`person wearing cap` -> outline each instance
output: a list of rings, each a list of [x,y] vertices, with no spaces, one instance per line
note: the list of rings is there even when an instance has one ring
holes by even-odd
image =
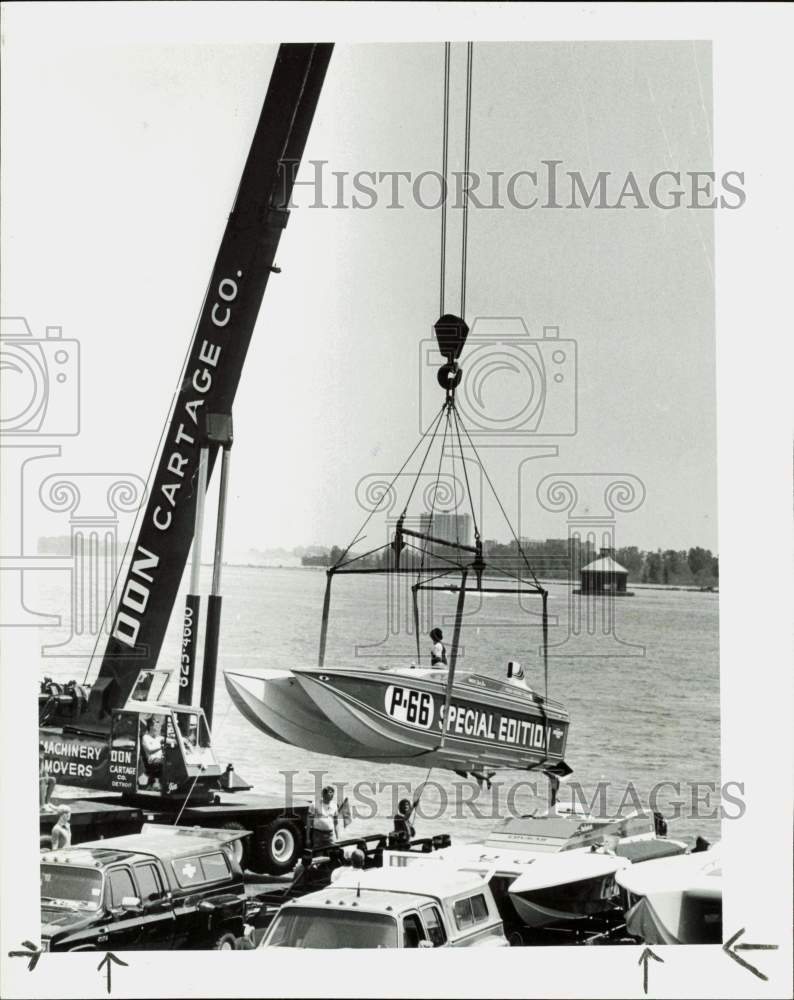
[[[431,647],[431,667],[443,668],[447,666],[446,646],[443,643],[443,633],[441,629],[437,628],[433,628],[430,633],[430,638],[433,644]]]
[[[57,809],[59,816],[51,831],[52,845],[52,849],[57,850],[71,847],[70,807],[61,804]]]

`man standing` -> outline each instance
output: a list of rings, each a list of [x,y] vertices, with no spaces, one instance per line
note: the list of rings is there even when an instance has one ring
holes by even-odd
[[[71,846],[70,808],[65,805],[61,805],[56,808],[60,816],[51,830],[52,846],[53,850],[65,849]]]
[[[162,778],[163,759],[164,759],[163,741],[156,718],[152,715],[148,720],[141,741],[147,775],[152,779],[152,788],[156,780],[159,784]]]
[[[308,816],[310,843],[312,848],[323,848],[331,846],[338,837],[338,809],[334,801],[335,791],[331,785],[323,787],[320,802],[310,807]]]
[[[47,771],[44,756],[45,749],[43,743],[39,743],[39,793],[40,811],[53,812],[58,811],[51,801],[51,797],[56,785],[56,779]]]

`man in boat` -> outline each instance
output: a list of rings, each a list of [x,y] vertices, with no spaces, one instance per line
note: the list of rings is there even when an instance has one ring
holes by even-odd
[[[443,643],[443,633],[441,629],[437,628],[433,628],[430,633],[430,638],[433,644],[431,647],[431,667],[436,667],[441,669],[447,666],[446,646]]]

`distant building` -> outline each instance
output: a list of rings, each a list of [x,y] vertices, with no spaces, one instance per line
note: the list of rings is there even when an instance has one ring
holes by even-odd
[[[419,531],[439,539],[464,545],[473,545],[471,538],[471,514],[440,513],[436,512],[432,516],[428,513],[420,514]],[[454,550],[442,545],[430,545],[426,548],[429,553],[453,558]]]
[[[601,548],[599,557],[582,568],[580,572],[581,589],[574,592],[585,595],[592,594],[612,594],[622,596],[633,596],[632,592],[627,591],[628,570],[623,567],[614,559],[613,550],[606,548]]]

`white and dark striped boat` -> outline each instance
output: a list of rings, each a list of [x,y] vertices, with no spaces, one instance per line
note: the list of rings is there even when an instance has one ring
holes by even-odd
[[[486,768],[547,769],[563,766],[569,716],[561,704],[546,700],[519,680],[501,681],[469,671],[459,671],[450,685],[447,671],[430,668],[316,668],[273,670],[255,674],[226,671],[226,686],[234,703],[250,722],[272,737],[315,752],[376,762],[412,763],[422,767],[437,766],[459,772],[480,773]]]

